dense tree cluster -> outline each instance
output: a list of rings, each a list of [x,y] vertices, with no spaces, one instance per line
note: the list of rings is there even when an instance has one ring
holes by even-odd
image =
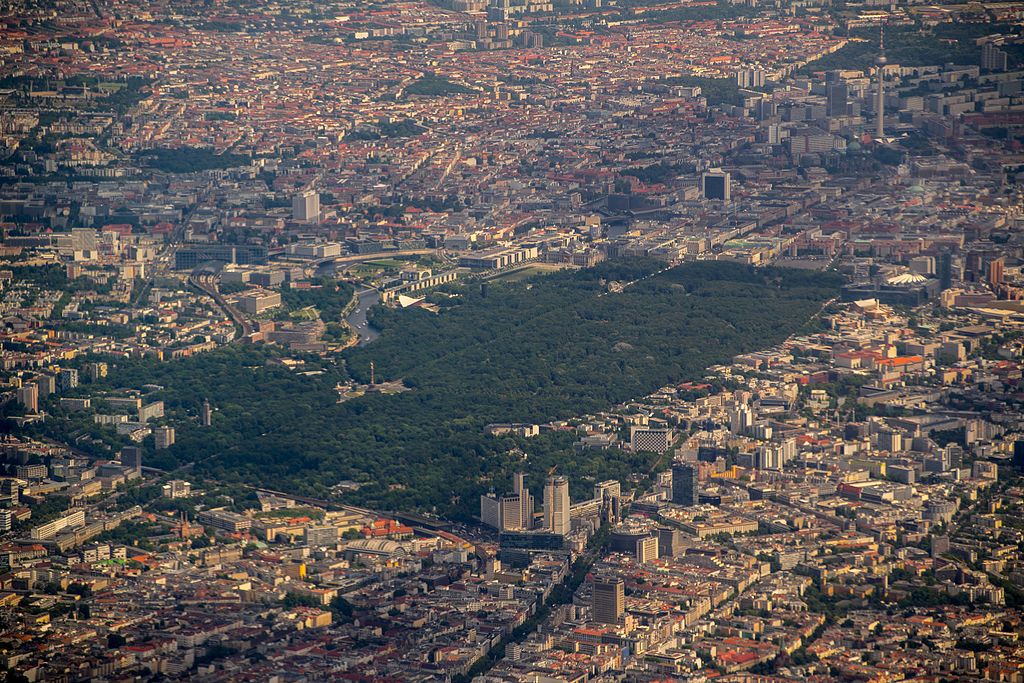
[[[466,518],[475,510],[477,496],[493,486],[504,490],[511,472],[521,468],[530,473],[530,485],[538,489],[544,471],[555,463],[572,478],[575,496],[583,496],[593,481],[643,472],[653,464],[653,454],[573,450],[573,434],[556,431],[530,440],[484,435],[485,424],[503,421],[544,422],[604,409],[674,381],[699,378],[708,365],[728,360],[732,355],[777,343],[810,318],[837,289],[837,276],[716,263],[693,264],[658,273],[664,265],[646,261],[610,262],[592,269],[554,274],[521,282],[462,287],[443,303],[440,315],[417,309],[377,309],[372,319],[383,335],[372,344],[346,351],[343,366],[308,357],[306,370],[319,369],[320,374],[298,374],[277,364],[274,347],[230,347],[173,363],[144,360],[120,361],[104,382],[113,387],[163,386],[152,398],[161,398],[178,429],[178,442],[150,460],[162,468],[195,461],[194,474],[214,476],[229,483],[259,482],[319,496],[331,496],[331,486],[345,479],[363,484],[347,500],[388,509],[423,509]],[[349,377],[368,384],[371,360],[378,380],[402,380],[409,391],[397,394],[375,393],[339,403],[335,385]],[[206,397],[216,410],[211,428],[199,427],[196,418]],[[613,283],[634,283],[616,293]]]
[[[662,81],[667,84],[688,87],[696,86],[701,88],[701,93],[706,99],[709,105],[739,105],[742,101],[739,91],[739,87],[735,78],[715,78],[692,76],[687,75],[669,78]]]
[[[977,24],[953,23],[935,27],[927,31],[920,31],[914,28],[887,27],[885,37],[886,51],[889,63],[905,66],[943,65],[949,63],[967,65],[980,63],[982,49],[975,41],[982,36],[1003,31],[1014,32],[1009,24],[991,23]],[[840,50],[814,61],[802,69],[805,73],[838,69],[867,70],[873,66],[879,51],[879,34],[877,28],[854,30],[851,35],[852,40]],[[1024,52],[1019,46],[1009,46],[1008,50],[1012,62],[1016,63],[1020,61]]]
[[[749,6],[732,3],[724,0],[711,5],[705,3],[661,9],[659,3],[652,0],[626,0],[618,5],[624,9],[618,16],[614,15],[610,20],[634,18],[641,18],[651,23],[672,22],[701,22],[715,20],[723,20],[757,16],[760,10],[757,6]]]
[[[299,289],[285,288],[281,290],[282,296],[282,302],[288,311],[295,311],[312,306],[319,312],[321,320],[327,323],[339,321],[345,307],[350,301],[354,292],[354,287],[349,283],[325,277],[313,283],[313,287],[306,289]]]
[[[153,169],[173,173],[186,173],[243,166],[250,164],[250,158],[242,155],[227,153],[218,154],[213,149],[197,147],[182,147],[174,149],[164,148],[156,148],[139,151],[135,157]]]

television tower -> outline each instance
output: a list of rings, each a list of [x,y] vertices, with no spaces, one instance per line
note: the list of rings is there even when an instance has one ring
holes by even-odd
[[[877,100],[876,103],[876,137],[880,139],[884,137],[884,68],[887,64],[887,59],[885,54],[884,39],[884,24],[880,26],[880,52],[875,61],[876,68],[878,75]]]

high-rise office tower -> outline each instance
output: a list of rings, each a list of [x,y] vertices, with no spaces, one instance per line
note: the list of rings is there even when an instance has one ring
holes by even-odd
[[[989,261],[988,274],[988,284],[994,289],[999,287],[1004,282],[1004,273],[1005,257],[999,257]]]
[[[562,476],[552,476],[548,478],[544,493],[544,527],[556,534],[564,535],[568,534],[571,528],[570,519],[570,508],[569,485],[568,479]]]
[[[1019,439],[1013,443],[1013,456],[1012,461],[1015,468],[1020,470],[1024,470],[1024,439]]]
[[[503,531],[509,531],[520,530],[529,528],[529,521],[528,517],[524,516],[523,502],[520,496],[515,494],[502,497],[499,501],[500,506],[499,519],[499,528]]]
[[[505,496],[501,499],[502,508],[501,529],[507,531],[530,529],[532,525],[533,509],[533,498],[525,485],[525,474],[516,472],[513,476],[513,495]]]
[[[480,517],[481,523],[495,529],[501,529],[501,502],[493,492],[486,495],[481,495],[480,500]]]
[[[827,116],[830,118],[841,117],[847,114],[848,87],[845,83],[841,82],[832,83],[827,86]]]
[[[672,502],[679,505],[692,506],[698,503],[697,478],[697,470],[694,464],[678,462],[672,465]]]
[[[645,564],[657,560],[659,556],[658,536],[648,536],[638,540],[636,547],[636,558],[638,563]]]
[[[525,473],[515,473],[513,476],[513,494],[518,500],[518,525],[515,529],[528,529],[532,528],[534,505],[534,499],[525,485]],[[506,530],[512,530],[506,526]]]
[[[658,553],[659,557],[673,557],[683,552],[686,544],[682,530],[669,527],[663,527],[658,529]]]
[[[760,121],[764,121],[777,115],[777,106],[773,100],[768,97],[761,97],[755,106],[755,116]]]
[[[949,467],[958,469],[963,466],[964,452],[964,448],[956,443],[949,443],[944,449],[945,458],[948,462]]]
[[[756,452],[756,465],[757,469],[766,470],[782,470],[784,463],[784,452],[781,446],[773,444],[765,444],[757,447]]]
[[[120,452],[120,458],[121,464],[138,472],[141,472],[142,464],[142,449],[137,447],[123,447]]]
[[[525,474],[521,472],[513,473],[513,493],[517,495],[522,493],[525,489]]]
[[[731,201],[731,174],[727,172],[719,170],[705,172],[702,177],[702,193],[705,198],[721,200],[727,202]]]
[[[525,474],[516,472],[513,476],[513,493],[498,497],[492,493],[481,497],[480,503],[481,507],[480,517],[484,524],[503,531],[515,531],[528,530],[532,527],[534,502],[533,497],[525,486]]]
[[[314,190],[307,190],[293,197],[293,220],[315,223],[319,222],[320,216],[320,202],[319,193]]]
[[[876,106],[876,137],[880,138],[884,137],[884,108],[885,104],[884,87],[884,72],[887,61],[884,45],[884,25],[880,30],[880,53],[875,61],[878,78]]]
[[[899,432],[892,430],[885,430],[878,433],[877,446],[879,450],[891,452],[899,452],[904,450],[904,444],[903,435]]]
[[[748,434],[754,423],[754,414],[752,409],[746,404],[741,404],[729,412],[730,424],[730,431],[735,434]]]
[[[952,254],[948,251],[944,251],[939,255],[938,266],[938,271],[941,290],[949,289],[952,285]]]
[[[610,624],[617,624],[624,615],[624,583],[622,578],[595,578],[593,582],[592,607],[592,620],[597,623]]]

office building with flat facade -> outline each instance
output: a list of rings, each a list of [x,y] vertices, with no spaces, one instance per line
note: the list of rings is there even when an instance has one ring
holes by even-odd
[[[607,624],[617,624],[624,617],[624,581],[620,578],[599,578],[594,578],[592,590],[592,620],[598,623]]]
[[[221,510],[209,510],[200,512],[197,516],[197,522],[205,526],[233,533],[237,533],[250,530],[252,523],[252,519],[229,511]]]
[[[281,306],[282,302],[281,294],[278,292],[257,292],[250,294],[246,294],[239,297],[238,301],[238,305],[241,310],[251,315],[258,315],[268,310]]]
[[[481,508],[480,517],[483,524],[502,531],[511,531],[528,530],[532,527],[533,521],[534,499],[525,485],[525,474],[517,473],[513,475],[513,493],[498,497],[493,494],[482,496],[480,502]]]
[[[293,220],[311,223],[318,223],[320,219],[320,200],[319,193],[314,190],[307,190],[293,197]]]
[[[266,262],[268,254],[266,247],[255,245],[195,245],[181,248],[175,253],[175,268],[179,270],[191,270],[202,264],[211,262],[236,265],[261,264]]]
[[[676,504],[689,507],[698,504],[697,475],[697,469],[694,464],[686,463],[675,463],[672,467],[672,502]]]
[[[544,494],[544,526],[553,533],[566,536],[571,530],[571,508],[568,479],[562,476],[553,476],[548,478]]]
[[[707,199],[719,200],[727,202],[731,201],[731,173],[723,171],[710,171],[702,175],[701,181],[702,189],[702,195]]]
[[[646,451],[658,453],[662,453],[668,450],[671,446],[674,439],[674,435],[672,429],[668,428],[655,428],[643,426],[634,426],[630,428],[630,445],[633,451]]]
[[[460,257],[459,265],[472,268],[498,270],[536,259],[539,255],[538,247],[500,247],[466,254]]]

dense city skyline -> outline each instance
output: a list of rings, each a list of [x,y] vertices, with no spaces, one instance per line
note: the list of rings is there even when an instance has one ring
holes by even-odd
[[[1011,3],[930,4],[791,0],[184,0],[6,0],[0,17],[0,681],[423,681],[491,683],[1014,681],[1024,678],[1024,191],[1024,7]]]

